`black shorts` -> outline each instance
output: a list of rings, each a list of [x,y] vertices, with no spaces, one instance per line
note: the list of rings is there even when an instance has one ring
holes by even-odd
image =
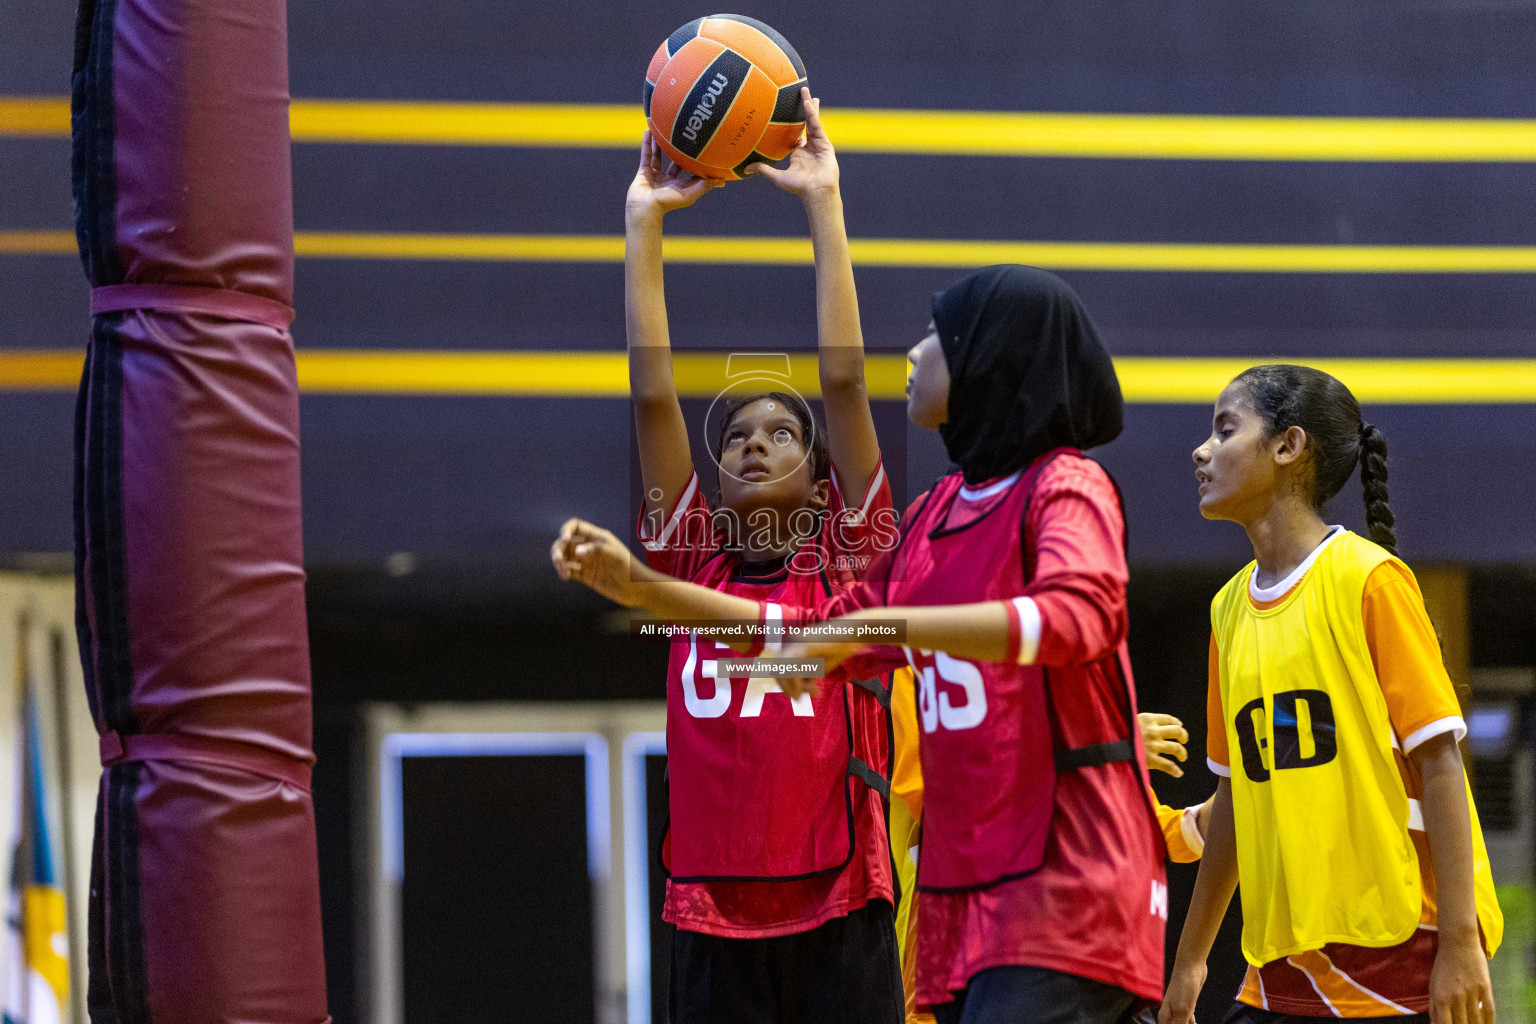
[[[933,1007],[937,1024],[1118,1024],[1129,1021],[1132,1014],[1148,1002],[1127,991],[1109,984],[1054,970],[1028,966],[1000,966],[979,971],[953,1001]]]
[[[670,978],[670,1024],[903,1024],[904,1000],[891,903],[876,899],[858,910],[806,932],[771,938],[749,939],[724,938],[678,929],[673,934]]]
[[[1286,1014],[1262,1009],[1237,1001],[1223,1019],[1223,1024],[1318,1024],[1323,1021],[1339,1022],[1342,1018]],[[1429,1024],[1429,1015],[1425,1013],[1407,1015],[1395,1015],[1376,1017],[1359,1017],[1343,1018],[1351,1024]]]

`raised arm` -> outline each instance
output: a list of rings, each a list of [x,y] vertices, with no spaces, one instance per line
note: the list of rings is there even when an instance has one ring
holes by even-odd
[[[666,513],[687,485],[692,469],[688,434],[674,383],[664,291],[662,248],[662,219],[667,212],[685,207],[724,182],[700,178],[680,169],[661,153],[648,131],[643,135],[640,164],[626,199],[625,297],[631,397],[635,416],[646,514]]]
[[[879,463],[880,450],[868,399],[861,325],[840,190],[839,170],[836,155],[819,119],[819,102],[803,87],[802,99],[806,117],[806,133],[784,169],[765,163],[749,165],[747,173],[768,178],[778,186],[799,196],[807,212],[814,253],[817,299],[819,379],[827,424],[829,450],[847,501],[854,507],[865,493]]]

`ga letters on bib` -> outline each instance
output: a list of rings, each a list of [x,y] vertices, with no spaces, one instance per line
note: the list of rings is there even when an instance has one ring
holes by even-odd
[[[734,650],[692,633],[671,641],[667,687],[669,821],[661,859],[670,876],[662,916],[682,929],[731,938],[763,938],[805,931],[858,909],[874,898],[894,899],[882,797],[864,780],[885,773],[890,740],[885,708],[872,688],[824,687],[822,695],[790,699],[772,678],[725,678],[715,671],[720,660],[741,657]],[[641,522],[639,533],[650,564],[661,571],[738,596],[772,604],[811,604],[849,584],[885,536],[894,539],[896,519],[883,466],[853,508],[845,502],[835,474],[819,529],[791,558],[769,565],[746,563],[730,548],[693,475],[674,508],[657,523]]]

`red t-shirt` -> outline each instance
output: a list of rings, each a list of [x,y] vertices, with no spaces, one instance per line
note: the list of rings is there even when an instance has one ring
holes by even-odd
[[[639,533],[650,565],[659,571],[731,594],[796,607],[808,606],[851,584],[878,550],[895,543],[895,514],[883,466],[879,466],[856,506],[846,504],[834,470],[827,509],[818,531],[783,565],[745,565],[737,552],[721,549],[728,533],[711,514],[695,473],[668,515],[641,522]],[[668,882],[663,910],[664,919],[685,930],[732,938],[763,938],[804,932],[864,906],[871,898],[894,899],[882,801],[866,785],[851,785],[854,846],[850,860],[841,871],[793,881]],[[885,722],[873,700],[850,700],[853,753],[872,764],[884,764],[888,742]],[[680,639],[672,641],[667,692],[669,722],[683,712],[681,674],[689,642]],[[722,647],[699,657],[736,657],[735,651]],[[755,771],[792,771],[792,766],[755,765]]]

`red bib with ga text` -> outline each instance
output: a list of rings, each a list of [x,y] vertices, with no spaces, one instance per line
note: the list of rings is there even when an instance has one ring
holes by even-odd
[[[826,685],[820,697],[807,694],[791,699],[772,678],[724,677],[716,668],[722,660],[741,657],[732,650],[692,634],[673,642],[667,729],[671,818],[664,855],[673,881],[782,880],[838,871],[847,864],[854,850],[854,824],[850,786],[863,784],[849,776],[853,755],[850,713],[859,713],[869,695],[860,690]]]

